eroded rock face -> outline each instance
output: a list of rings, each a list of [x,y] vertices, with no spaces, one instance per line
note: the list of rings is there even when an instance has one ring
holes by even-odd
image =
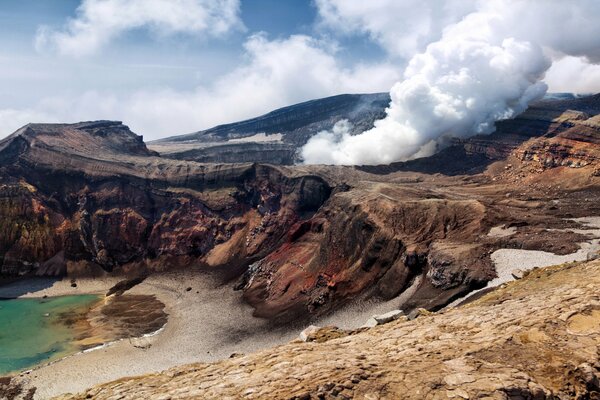
[[[126,379],[98,386],[78,395],[66,395],[63,399],[108,399],[117,396],[124,399],[147,398],[169,395],[173,398],[324,399],[356,398],[377,399],[436,399],[440,398],[537,399],[593,399],[599,396],[600,361],[597,349],[600,344],[600,306],[598,295],[600,261],[534,270],[525,277],[491,293],[468,305],[440,313],[425,315],[411,321],[399,320],[361,332],[307,343],[298,341],[272,349],[211,364],[197,364],[173,368],[162,373]]]
[[[440,241],[451,241],[472,237],[486,229],[484,205],[476,201],[437,199],[421,199],[402,192],[400,188],[380,184],[336,194],[310,220],[299,222],[290,229],[286,242],[248,270],[243,278],[244,298],[256,308],[256,316],[263,316],[325,312],[333,306],[367,291],[389,300],[405,290],[417,276],[428,276],[422,289],[432,298],[430,307],[435,307],[446,301],[447,297],[465,290],[471,286],[483,285],[494,273],[490,263],[476,258],[462,264],[454,263],[448,267],[441,265],[439,256],[429,257],[430,244]]]
[[[192,265],[234,268],[265,255],[277,244],[291,226],[319,208],[328,199],[331,188],[321,177],[308,175],[290,176],[278,168],[248,164],[217,166],[162,160],[146,149],[141,139],[119,123],[100,122],[69,125],[29,125],[0,143],[0,215],[0,270],[2,274],[21,275],[31,273],[49,275],[102,273],[108,271],[139,273],[146,269],[152,270]]]

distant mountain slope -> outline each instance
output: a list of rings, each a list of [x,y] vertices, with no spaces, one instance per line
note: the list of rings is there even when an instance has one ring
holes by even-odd
[[[481,172],[492,162],[505,159],[513,152],[521,159],[539,163],[544,168],[563,165],[577,167],[597,163],[600,157],[600,94],[580,97],[548,95],[545,99],[531,104],[525,112],[515,118],[496,122],[496,132],[488,135],[478,135],[463,139],[452,138],[435,156],[385,165],[357,167],[368,172],[382,174],[400,171],[415,171],[427,173],[441,173],[447,175],[472,174]]]
[[[340,119],[348,119],[353,125],[356,134],[372,127],[375,120],[384,117],[386,108],[390,101],[389,93],[376,93],[374,94],[345,94],[309,101],[275,110],[257,118],[219,126],[206,130],[184,135],[171,137],[149,143],[149,147],[167,157],[205,162],[265,162],[277,164],[293,164],[297,159],[297,150],[319,131],[331,129]]]
[[[371,128],[376,120],[384,117],[390,98],[388,93],[375,93],[373,94],[344,94],[305,102],[281,108],[258,117],[243,121],[221,125],[202,131],[158,140],[149,143],[148,147],[168,158],[206,162],[228,163],[243,162],[258,162],[287,165],[300,161],[299,150],[313,135],[323,130],[330,130],[335,123],[343,119],[349,120],[353,126],[352,133],[357,134]],[[598,109],[593,100],[590,104],[589,99],[595,97],[574,95],[569,93],[549,93],[542,102],[532,108],[551,108],[557,110],[573,109],[588,112]],[[537,135],[545,133],[540,131]]]

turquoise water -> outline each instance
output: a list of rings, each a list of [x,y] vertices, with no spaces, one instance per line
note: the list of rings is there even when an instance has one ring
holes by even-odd
[[[15,371],[26,369],[40,363],[49,361],[80,350],[75,344],[76,335],[75,322],[100,298],[95,295],[78,295],[76,296],[65,296],[42,299],[22,299],[0,300],[0,375]]]

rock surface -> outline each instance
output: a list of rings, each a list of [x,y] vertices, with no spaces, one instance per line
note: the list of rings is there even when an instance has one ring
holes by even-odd
[[[269,350],[211,364],[197,364],[179,367],[157,374],[125,379],[98,386],[78,395],[61,397],[65,399],[203,398],[292,399],[439,399],[446,398],[469,399],[593,399],[599,396],[600,361],[598,351],[600,338],[600,262],[594,261],[534,270],[521,280],[513,282],[465,306],[440,313],[422,316],[414,321],[396,321],[361,332],[320,343],[292,343]]]

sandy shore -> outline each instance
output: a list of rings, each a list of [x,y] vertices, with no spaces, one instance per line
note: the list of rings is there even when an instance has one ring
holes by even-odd
[[[179,364],[227,358],[233,352],[243,353],[253,351],[287,341],[293,336],[290,332],[267,331],[264,322],[251,316],[252,309],[240,301],[237,293],[227,287],[219,288],[206,276],[190,274],[174,274],[150,277],[126,293],[131,294],[153,294],[166,305],[165,310],[169,315],[168,323],[159,334],[141,339],[126,339],[97,350],[74,355],[48,365],[36,368],[27,375],[30,384],[37,387],[36,398],[43,399],[67,392],[77,392],[98,383],[126,376],[159,371]],[[55,282],[51,287],[26,294],[26,297],[47,295],[52,296],[83,293],[104,293],[116,283],[118,279],[77,280],[78,288],[71,288],[68,280]],[[0,296],[10,297],[12,286],[0,288]],[[192,291],[186,291],[186,287],[193,287]],[[28,284],[19,281],[20,286]]]
[[[177,365],[196,362],[209,362],[229,357],[233,353],[247,353],[285,343],[296,338],[305,325],[299,325],[285,329],[274,329],[263,320],[252,317],[252,308],[242,302],[239,293],[232,290],[230,286],[220,287],[209,277],[200,273],[176,274],[152,276],[126,293],[129,294],[152,294],[165,304],[169,319],[164,328],[154,336],[122,340],[96,350],[80,353],[49,364],[41,366],[20,375],[31,385],[37,387],[35,399],[45,399],[68,392],[76,393],[96,384],[128,376],[160,371]],[[22,281],[0,288],[0,297],[10,297],[19,294],[23,297],[33,297],[91,293],[104,293],[120,279],[114,278],[77,280],[77,288],[71,288],[69,280],[56,281],[49,287],[40,289],[42,280]],[[359,302],[312,323],[322,325],[332,324],[344,328],[351,329],[361,327],[371,315],[386,312],[399,307],[402,297],[383,303]],[[22,295],[29,285],[37,290]],[[192,290],[186,291],[189,286]]]

